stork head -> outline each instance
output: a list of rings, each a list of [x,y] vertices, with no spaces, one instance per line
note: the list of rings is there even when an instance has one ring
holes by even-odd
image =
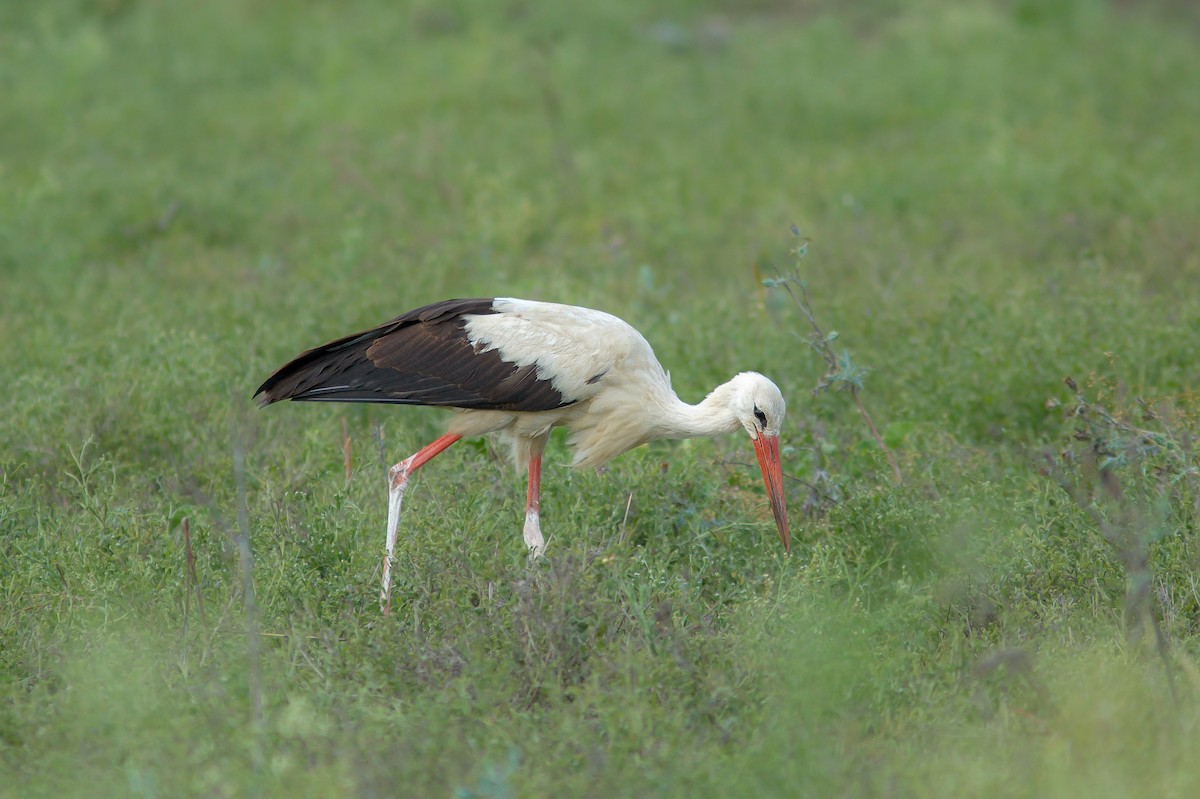
[[[786,403],[778,387],[769,378],[754,372],[745,372],[736,376],[731,382],[733,389],[731,407],[738,420],[753,441],[779,535],[786,552],[790,552],[790,533],[783,488],[779,436],[786,409]]]

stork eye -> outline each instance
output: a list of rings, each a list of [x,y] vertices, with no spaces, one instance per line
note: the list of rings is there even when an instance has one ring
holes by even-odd
[[[767,419],[765,413],[757,407],[755,407],[753,412],[755,417],[763,429],[765,429],[767,425]]]

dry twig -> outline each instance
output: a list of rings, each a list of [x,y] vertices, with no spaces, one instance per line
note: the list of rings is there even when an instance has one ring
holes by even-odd
[[[840,356],[833,351],[832,343],[839,336],[835,330],[826,334],[817,321],[807,291],[807,286],[801,277],[797,266],[785,273],[777,269],[777,278],[762,281],[769,288],[776,287],[784,289],[798,307],[810,326],[812,331],[807,338],[810,346],[826,363],[828,369],[812,392],[818,394],[831,388],[845,390],[850,393],[860,414],[877,444],[884,453],[891,467],[894,483],[903,484],[903,478],[897,459],[885,442],[866,407],[862,397],[863,379],[867,370],[852,364],[848,351],[843,351]],[[801,239],[799,245],[792,250],[797,262],[807,254],[808,239]],[[793,235],[800,239],[800,232],[794,224],[792,230]]]

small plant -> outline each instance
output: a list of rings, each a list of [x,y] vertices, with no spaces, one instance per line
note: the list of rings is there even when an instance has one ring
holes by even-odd
[[[864,378],[869,370],[852,362],[848,349],[836,354],[832,343],[838,339],[837,331],[824,332],[816,319],[807,290],[807,285],[800,275],[799,263],[807,254],[809,239],[802,237],[798,228],[793,224],[790,231],[799,242],[791,251],[796,263],[786,272],[777,271],[777,277],[762,280],[764,287],[783,289],[796,304],[812,329],[807,338],[809,345],[826,363],[827,369],[812,392],[815,396],[829,389],[848,391],[873,438],[885,455],[891,467],[894,482],[898,485],[903,483],[903,477],[896,457],[880,433],[863,401]]]
[[[1141,640],[1148,625],[1154,633],[1154,643],[1170,678],[1169,639],[1161,621],[1162,610],[1154,586],[1151,545],[1173,534],[1173,517],[1181,512],[1185,520],[1200,512],[1200,465],[1185,418],[1169,403],[1155,407],[1140,397],[1128,405],[1124,391],[1102,383],[1097,388],[1097,399],[1090,399],[1071,376],[1063,381],[1074,397],[1068,404],[1052,399],[1047,402],[1048,408],[1062,408],[1073,429],[1066,447],[1058,454],[1046,453],[1044,473],[1053,479],[1080,509],[1086,513],[1118,557],[1126,572],[1125,619],[1127,637],[1132,644]],[[1107,392],[1119,403],[1114,411],[1101,404],[1099,400]]]

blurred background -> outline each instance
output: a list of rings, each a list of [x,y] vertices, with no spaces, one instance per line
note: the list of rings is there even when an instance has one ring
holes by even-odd
[[[1190,3],[992,0],[891,2],[380,2],[66,0],[0,6],[0,591],[0,771],[0,795],[397,795],[476,797],[593,795],[1184,796],[1196,792],[1197,591],[1199,255],[1200,14]],[[522,482],[488,443],[454,448],[423,473],[408,502],[395,614],[379,618],[375,590],[384,517],[384,468],[439,433],[445,417],[427,409],[288,405],[255,412],[249,395],[274,368],[300,351],[442,298],[510,295],[602,308],[644,332],[688,402],[742,369],[768,373],[789,398],[785,459],[797,554],[783,558],[743,440],[657,444],[626,455],[602,475],[568,473],[563,441],[552,443],[543,494],[550,558],[529,567],[518,534]],[[828,372],[803,313],[777,280],[794,269],[838,363],[830,392],[812,393]]]

